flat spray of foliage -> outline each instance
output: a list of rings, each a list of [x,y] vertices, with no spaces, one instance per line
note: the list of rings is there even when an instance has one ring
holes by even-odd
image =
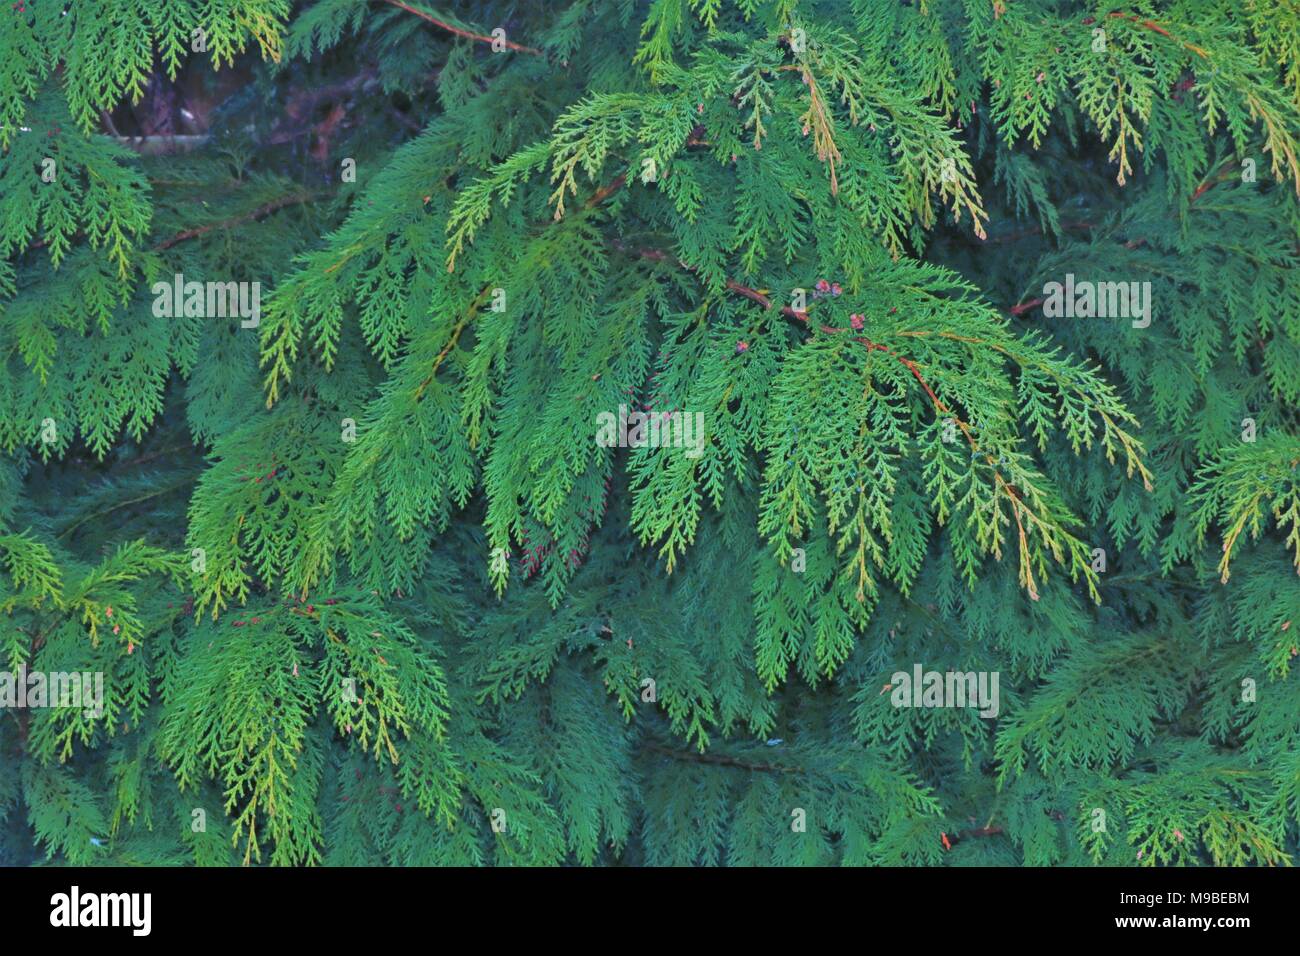
[[[1300,7],[1275,0],[580,0],[443,4],[392,0],[26,0],[0,13],[0,667],[105,675],[104,710],[0,709],[0,861],[229,864],[1291,864],[1300,852],[1300,159]],[[1043,292],[1064,278],[1151,284],[1149,323],[1048,315]],[[1000,708],[895,706],[891,674],[925,669],[999,674]],[[262,285],[260,320],[158,313],[153,287],[175,277]],[[620,407],[703,416],[702,448],[597,443],[597,416]]]

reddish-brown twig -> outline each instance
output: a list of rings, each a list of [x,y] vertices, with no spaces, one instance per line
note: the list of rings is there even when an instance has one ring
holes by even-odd
[[[1011,315],[1016,316],[1020,315],[1033,309],[1042,304],[1046,299],[1039,297],[1012,307],[1009,311]]]
[[[492,44],[498,42],[494,37],[475,33],[456,27],[425,12],[410,6],[400,0],[383,0],[389,4],[411,13],[455,35],[481,42]],[[507,48],[516,51],[533,55],[543,55],[542,51],[531,47],[520,45],[508,40],[501,39],[501,43]]]
[[[1110,19],[1122,19],[1132,22],[1145,29],[1149,30],[1175,42],[1203,58],[1208,59],[1208,53],[1202,48],[1196,45],[1180,39],[1151,19],[1143,19],[1134,14],[1115,11],[1106,15]]]
[[[228,228],[244,222],[257,221],[283,208],[308,202],[317,197],[315,193],[303,193],[285,196],[265,204],[246,214],[206,225],[185,230],[159,243],[154,249],[160,251],[165,250],[185,241],[201,236],[215,230]]]

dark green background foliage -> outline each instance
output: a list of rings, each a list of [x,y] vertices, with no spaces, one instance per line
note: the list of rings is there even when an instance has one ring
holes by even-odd
[[[1300,6],[1293,0],[1070,3],[1047,0],[578,0],[429,5],[421,0],[27,0],[0,10],[0,643],[4,668],[103,671],[107,712],[17,708],[0,711],[0,861],[162,864],[1290,864],[1300,828],[1300,278]],[[625,404],[704,413],[705,449],[599,447],[595,415]],[[1151,282],[1152,320],[1049,317],[1041,290],[1069,273],[1084,281]],[[891,674],[913,669],[998,672],[1000,709],[892,707]],[[154,314],[153,282],[262,282],[261,321]],[[843,294],[795,299],[823,279]]]

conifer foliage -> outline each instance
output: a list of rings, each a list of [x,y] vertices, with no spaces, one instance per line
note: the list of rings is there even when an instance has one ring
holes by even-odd
[[[1300,7],[1261,0],[565,0],[555,3],[394,0],[21,0],[0,16],[0,669],[0,861],[133,864],[640,865],[1281,865],[1300,850]],[[59,675],[97,675],[96,706],[54,706]]]

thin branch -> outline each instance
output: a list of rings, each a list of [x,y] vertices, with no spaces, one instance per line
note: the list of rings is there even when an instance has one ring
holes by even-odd
[[[1132,22],[1143,28],[1156,33],[1176,43],[1204,59],[1209,59],[1208,53],[1201,47],[1176,37],[1163,27],[1151,19],[1142,19],[1138,15],[1119,11],[1107,13],[1107,19],[1121,19]]]
[[[586,205],[589,208],[596,206],[625,185],[627,178],[627,174],[621,174],[605,186],[602,187],[587,200]]]
[[[189,473],[183,480],[169,484],[160,489],[155,489],[146,494],[130,499],[117,502],[103,510],[84,515],[57,535],[55,540],[62,540],[88,521],[100,519],[111,513],[120,509],[167,494],[193,484],[197,476]]]
[[[802,768],[746,761],[720,754],[678,750],[647,741],[644,745],[646,749],[685,762],[693,762],[732,767],[754,771],[782,773],[802,773]]]
[[[435,17],[425,12],[410,6],[400,0],[383,0],[391,5],[411,13],[453,34],[469,39],[490,44],[498,42],[495,38],[458,28]],[[539,56],[543,55],[542,51],[534,48],[520,45],[507,40],[500,40],[506,47],[516,51]]]
[[[1004,831],[1002,827],[998,826],[984,826],[986,827],[965,830],[952,836],[949,842],[954,845],[963,839],[968,838],[974,838],[989,837],[1002,834]]]
[[[182,231],[158,244],[154,249],[161,251],[168,249],[180,243],[206,234],[215,230],[229,228],[245,222],[260,220],[281,209],[291,206],[306,203],[318,197],[315,192],[288,195],[265,204],[246,214],[206,225]]]
[[[489,285],[483,288],[470,305],[465,315],[459,320],[452,333],[449,340],[436,357],[431,370],[425,378],[418,385],[414,394],[414,400],[419,402],[428,386],[432,383],[441,365],[456,345],[462,332],[467,325],[476,315],[493,287]]]
[[[101,120],[108,134],[116,138],[122,138],[113,121],[109,110],[105,109],[101,109]]]
[[[429,373],[418,385],[414,394],[415,401],[420,401],[427,387],[431,384],[441,365],[457,344],[460,336],[467,324],[473,320],[493,287],[489,285],[484,287],[471,304],[465,315],[458,321],[449,340],[437,356]],[[592,208],[617,191],[626,183],[627,174],[621,174],[608,184],[597,191],[585,204],[587,208]]]
[[[1045,302],[1044,298],[1038,297],[1012,307],[1008,310],[1012,316],[1018,316],[1024,313],[1032,310]]]

